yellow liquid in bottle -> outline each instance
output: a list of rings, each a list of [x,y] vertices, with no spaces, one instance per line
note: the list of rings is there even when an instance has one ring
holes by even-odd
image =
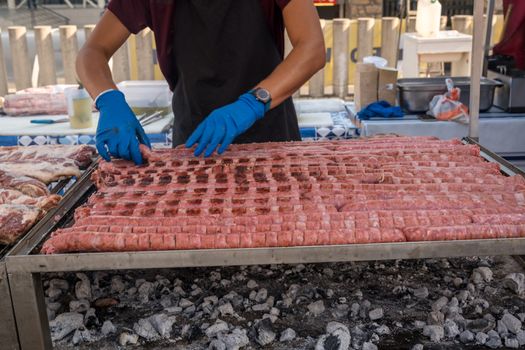
[[[70,118],[70,124],[73,129],[81,129],[88,128],[92,127],[93,123],[92,112],[92,104],[90,99],[73,99],[73,114]]]

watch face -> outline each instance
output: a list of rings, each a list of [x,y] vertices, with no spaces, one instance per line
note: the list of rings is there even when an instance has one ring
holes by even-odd
[[[266,103],[267,102],[270,100],[270,95],[268,91],[264,89],[257,89],[256,92],[256,97],[260,100]]]

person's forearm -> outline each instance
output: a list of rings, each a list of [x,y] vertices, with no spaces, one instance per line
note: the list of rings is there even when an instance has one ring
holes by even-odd
[[[272,74],[258,84],[258,86],[267,89],[270,93],[272,97],[272,102],[271,107],[273,108],[279,105],[296,91],[318,71],[325,65],[325,50],[323,42],[313,43],[306,42],[303,44],[298,44],[280,65],[276,67]]]
[[[99,50],[87,47],[84,47],[79,53],[76,63],[76,69],[80,80],[93,99],[95,99],[101,93],[110,89],[117,89],[112,77],[111,71],[108,63],[109,59]]]

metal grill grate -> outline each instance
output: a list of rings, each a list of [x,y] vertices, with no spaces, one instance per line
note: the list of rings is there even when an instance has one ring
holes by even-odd
[[[148,166],[136,168],[123,161],[101,164],[95,177],[99,190],[85,205],[77,210],[75,226],[59,230],[44,247],[44,252],[83,251],[119,251],[275,247],[412,241],[423,240],[474,238],[476,234],[494,237],[520,235],[525,228],[525,216],[517,215],[525,203],[523,192],[525,181],[521,178],[507,178],[499,174],[499,166],[482,161],[477,146],[462,145],[459,141],[442,141],[425,138],[382,138],[349,142],[282,143],[234,146],[227,156],[213,159],[195,159],[188,150],[160,150],[150,158]],[[505,231],[491,230],[488,234],[483,226],[487,220],[499,220],[500,214],[509,214],[505,221],[514,222],[517,227],[505,226]]]

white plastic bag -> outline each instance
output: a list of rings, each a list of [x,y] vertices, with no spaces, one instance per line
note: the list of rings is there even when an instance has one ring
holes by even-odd
[[[439,120],[446,121],[454,121],[462,123],[468,123],[469,119],[468,108],[458,100],[460,99],[461,89],[454,87],[453,83],[451,79],[446,79],[446,81],[448,92],[443,95],[436,95],[429,104],[429,109],[428,114]]]

